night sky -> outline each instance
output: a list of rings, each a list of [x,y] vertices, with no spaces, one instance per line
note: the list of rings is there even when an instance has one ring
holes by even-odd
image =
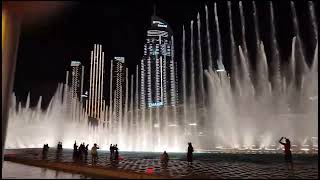
[[[202,50],[204,67],[207,67],[205,31],[205,4],[208,4],[213,58],[216,59],[216,41],[213,8],[214,1],[195,0],[191,1],[170,1],[166,0],[156,1],[149,0],[129,1],[112,1],[91,3],[87,2],[76,2],[57,17],[50,19],[45,23],[35,25],[31,28],[22,27],[18,52],[14,88],[18,101],[25,102],[28,92],[31,92],[31,105],[35,105],[39,96],[43,96],[43,108],[47,105],[55,91],[58,83],[65,81],[65,72],[69,70],[70,62],[74,60],[80,61],[86,68],[85,75],[86,83],[83,89],[88,90],[88,77],[90,65],[90,53],[95,43],[101,44],[105,55],[106,77],[109,77],[109,68],[110,60],[115,56],[124,56],[130,74],[135,72],[135,66],[139,63],[143,53],[143,47],[147,30],[150,25],[150,19],[153,12],[153,4],[156,4],[156,15],[168,22],[173,29],[175,44],[175,55],[179,70],[181,66],[181,57],[182,25],[185,25],[186,33],[186,60],[189,60],[189,52],[190,20],[196,20],[197,12],[200,12],[201,20]],[[293,34],[292,22],[289,1],[274,1],[277,36],[280,48],[281,56],[286,62],[289,56]],[[305,48],[308,63],[310,64],[314,49],[314,44],[312,40],[312,34],[307,1],[296,1],[296,7],[302,39],[306,44]],[[229,35],[227,1],[218,1],[218,12],[223,48],[224,64],[227,70],[230,70]],[[266,52],[269,53],[270,33],[270,17],[267,1],[257,1],[256,4],[258,9],[260,30],[260,35],[265,44]],[[243,1],[246,24],[249,53],[254,49],[254,41],[252,9],[252,1]],[[232,6],[234,35],[237,44],[240,44],[240,21],[238,5],[238,1],[233,1]],[[197,38],[195,21],[194,27],[195,47]],[[108,83],[106,83],[104,95],[108,90]],[[318,10],[318,2],[314,5]]]

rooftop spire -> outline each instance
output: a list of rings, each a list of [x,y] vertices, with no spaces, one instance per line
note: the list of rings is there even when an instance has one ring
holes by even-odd
[[[153,4],[153,14],[155,17],[156,13],[156,6],[157,5]]]

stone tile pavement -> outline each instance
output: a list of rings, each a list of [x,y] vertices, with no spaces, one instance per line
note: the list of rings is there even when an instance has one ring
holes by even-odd
[[[90,152],[87,158],[74,160],[72,154],[72,150],[64,150],[62,154],[57,154],[54,149],[49,150],[47,157],[43,157],[40,149],[25,149],[23,150],[16,150],[6,153],[5,157],[13,156],[18,159],[46,161],[51,162],[62,162],[68,164],[76,164],[86,166],[116,170],[125,170],[134,172],[165,176],[175,178],[224,178],[228,179],[232,178],[251,179],[308,179],[318,179],[318,155],[294,155],[294,171],[288,171],[284,163],[282,154],[261,155],[257,155],[239,154],[241,155],[225,154],[199,155],[195,154],[195,159],[193,165],[188,165],[184,159],[183,154],[170,156],[170,160],[167,167],[160,164],[159,157],[160,153],[156,153],[146,156],[142,152],[138,153],[130,152],[120,152],[120,157],[123,159],[118,162],[110,161],[108,152],[104,151],[100,151],[98,161],[92,164]]]

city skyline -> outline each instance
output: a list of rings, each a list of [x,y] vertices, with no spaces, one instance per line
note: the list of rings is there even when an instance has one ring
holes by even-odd
[[[205,20],[204,7],[207,3],[209,11],[209,17],[212,17],[213,2],[205,1],[182,3],[154,2],[150,1],[139,4],[136,10],[130,8],[130,3],[114,3],[109,6],[106,4],[92,4],[80,3],[71,11],[63,15],[63,20],[58,18],[46,25],[37,26],[33,29],[28,29],[23,27],[19,47],[16,73],[14,89],[16,93],[18,101],[25,102],[27,93],[31,91],[31,105],[35,105],[40,95],[43,97],[43,105],[45,108],[52,96],[58,83],[64,81],[66,68],[70,65],[70,59],[80,59],[81,63],[86,67],[90,67],[89,62],[88,49],[95,43],[101,43],[106,50],[106,65],[109,66],[109,61],[115,56],[122,56],[126,57],[129,74],[135,74],[135,68],[141,59],[143,52],[143,46],[146,35],[147,29],[153,9],[153,4],[157,5],[157,15],[170,23],[174,31],[176,56],[178,61],[177,67],[181,70],[181,50],[182,24],[186,27],[190,26],[190,19],[196,20],[197,12],[200,12],[201,23],[204,24]],[[286,29],[278,27],[279,46],[283,49],[281,56],[289,57],[290,40],[292,36]],[[228,31],[229,25],[225,2],[217,2],[220,27],[220,32]],[[224,64],[227,71],[230,69],[230,62],[227,51],[229,38],[222,34],[221,39],[223,50]],[[290,13],[286,13],[282,16],[277,16],[276,25],[283,27],[292,27]],[[297,2],[296,5],[299,21],[302,29],[309,21],[302,21],[302,15],[307,8],[306,4]],[[215,27],[214,22],[210,21],[211,41],[213,45],[212,59],[216,61],[215,42]],[[288,9],[290,1],[285,1],[274,5],[275,12],[279,14]],[[268,52],[267,30],[265,24],[260,24],[261,37],[264,41]],[[252,6],[250,2],[243,2],[245,16],[252,17]],[[262,8],[267,5],[265,2],[257,3],[259,17],[261,20],[261,15],[268,14],[268,11]],[[239,26],[235,25],[235,42],[239,44],[238,32]],[[204,68],[206,68],[207,54],[203,53]],[[180,13],[176,13],[178,8],[187,10]],[[308,33],[304,33],[304,39],[308,40]],[[305,47],[305,51],[313,51],[312,48]],[[248,18],[245,23],[252,23],[251,18]],[[85,15],[90,21],[82,21]],[[90,68],[85,68],[85,74],[88,74]],[[102,20],[110,22],[105,24],[101,24]],[[248,34],[252,33],[252,29],[248,28]],[[181,74],[177,74],[177,79],[181,79]],[[35,71],[33,66],[41,67]],[[102,10],[109,7],[112,11]],[[237,8],[235,2],[231,8]],[[205,39],[202,46],[206,47]],[[237,18],[237,12],[232,14]],[[111,34],[111,39],[105,38]],[[25,51],[31,45],[31,50]],[[45,39],[49,43],[43,44]],[[252,47],[248,41],[248,48]],[[93,13],[84,13],[88,10]],[[92,27],[100,27],[100,30]],[[188,40],[189,32],[186,32]],[[200,37],[206,37],[202,33]],[[103,92],[103,94],[109,94],[109,92]],[[38,53],[33,53],[36,49]],[[88,78],[83,81],[88,82]],[[85,25],[84,22],[90,23]],[[133,32],[138,34],[132,35]],[[308,62],[311,57],[307,58]],[[122,9],[119,11],[114,9]]]
[[[288,136],[293,137],[303,144],[305,138],[315,137],[318,130],[313,126],[317,122],[317,88],[318,38],[316,19],[313,3],[308,1],[308,25],[312,32],[312,39],[307,43],[302,21],[298,20],[299,14],[295,7],[300,5],[290,1],[291,26],[285,27],[285,31],[290,31],[288,38],[289,53],[282,48],[279,36],[279,19],[273,18],[279,13],[271,1],[267,5],[267,11],[262,11],[261,7],[254,2],[244,7],[242,2],[234,3],[229,2],[225,4],[214,3],[214,6],[205,6],[206,23],[202,23],[204,13],[199,13],[186,24],[182,26],[182,38],[170,35],[176,31],[170,31],[170,23],[155,15],[151,16],[151,26],[147,31],[141,66],[126,66],[130,58],[120,53],[110,59],[105,58],[108,53],[112,53],[104,44],[95,42],[91,48],[83,51],[90,56],[90,66],[85,67],[87,80],[85,89],[89,88],[89,97],[85,100],[87,114],[79,109],[77,101],[70,111],[69,96],[74,100],[78,99],[80,74],[79,66],[88,60],[74,57],[68,60],[80,59],[80,62],[71,61],[71,74],[67,71],[65,81],[67,85],[71,75],[71,87],[60,84],[49,106],[45,111],[41,111],[41,97],[37,109],[30,106],[30,95],[26,106],[16,101],[14,93],[10,110],[12,121],[10,128],[27,123],[29,128],[37,127],[41,120],[50,122],[40,129],[45,132],[52,126],[63,127],[65,132],[71,132],[75,134],[63,135],[60,139],[70,138],[69,143],[78,138],[81,132],[83,140],[103,144],[112,141],[124,144],[125,148],[131,150],[139,149],[155,151],[169,147],[181,151],[187,142],[193,142],[197,146],[206,149],[225,147],[237,148],[241,146],[247,148],[257,145],[261,148],[273,146],[271,139],[281,136],[283,129],[287,130]],[[174,104],[177,85],[183,87],[181,105],[161,108],[149,108],[162,103],[169,105]],[[106,120],[106,122],[96,123],[98,128],[90,128],[93,119]],[[80,112],[80,121],[74,121],[70,114]],[[139,108],[139,86],[143,92],[141,97],[144,106]],[[183,78],[182,85],[176,83],[177,71]],[[28,119],[30,112],[36,112],[39,116]],[[218,61],[226,68],[226,73],[221,73],[222,69]],[[313,48],[313,53],[306,52],[309,46]],[[174,50],[182,48],[181,59],[178,52]],[[180,40],[182,47],[173,47]],[[311,67],[309,60],[311,55],[313,60]],[[224,22],[223,15],[227,15],[228,19]],[[182,66],[175,65],[182,60]],[[129,68],[136,73],[128,73]],[[92,27],[93,32],[100,28]],[[225,66],[229,62],[232,68]],[[227,5],[227,9],[223,9],[223,5]],[[174,100],[166,100],[171,96]],[[107,138],[99,139],[100,135]],[[279,125],[274,128],[274,122]],[[243,12],[249,11],[249,15]],[[286,53],[291,54],[287,58]],[[139,85],[140,76],[142,81]],[[290,125],[286,124],[290,120]]]

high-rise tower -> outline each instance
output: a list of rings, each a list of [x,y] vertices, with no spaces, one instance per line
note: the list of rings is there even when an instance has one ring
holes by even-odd
[[[115,113],[115,117],[117,121],[121,118],[122,118],[124,107],[125,102],[126,82],[126,74],[125,61],[124,57],[114,57],[112,65],[113,65],[113,83],[113,90],[112,88],[113,94],[114,103],[113,106],[114,109],[113,109]]]
[[[71,84],[71,90],[72,98],[79,100],[80,96],[81,98],[82,88],[81,90],[82,84],[80,83],[83,83],[82,81],[80,82],[80,73],[82,77],[84,75],[81,72],[82,68],[83,70],[83,65],[81,69],[81,62],[77,61],[71,61],[72,73],[71,79],[72,77]]]
[[[157,16],[153,15],[151,18],[151,26],[147,32],[147,36],[146,41],[144,45],[144,54],[142,59],[140,68],[141,72],[141,76],[140,107],[142,108],[157,107],[167,105],[177,105],[177,93],[176,64],[174,60],[174,47],[172,30],[167,22]]]

